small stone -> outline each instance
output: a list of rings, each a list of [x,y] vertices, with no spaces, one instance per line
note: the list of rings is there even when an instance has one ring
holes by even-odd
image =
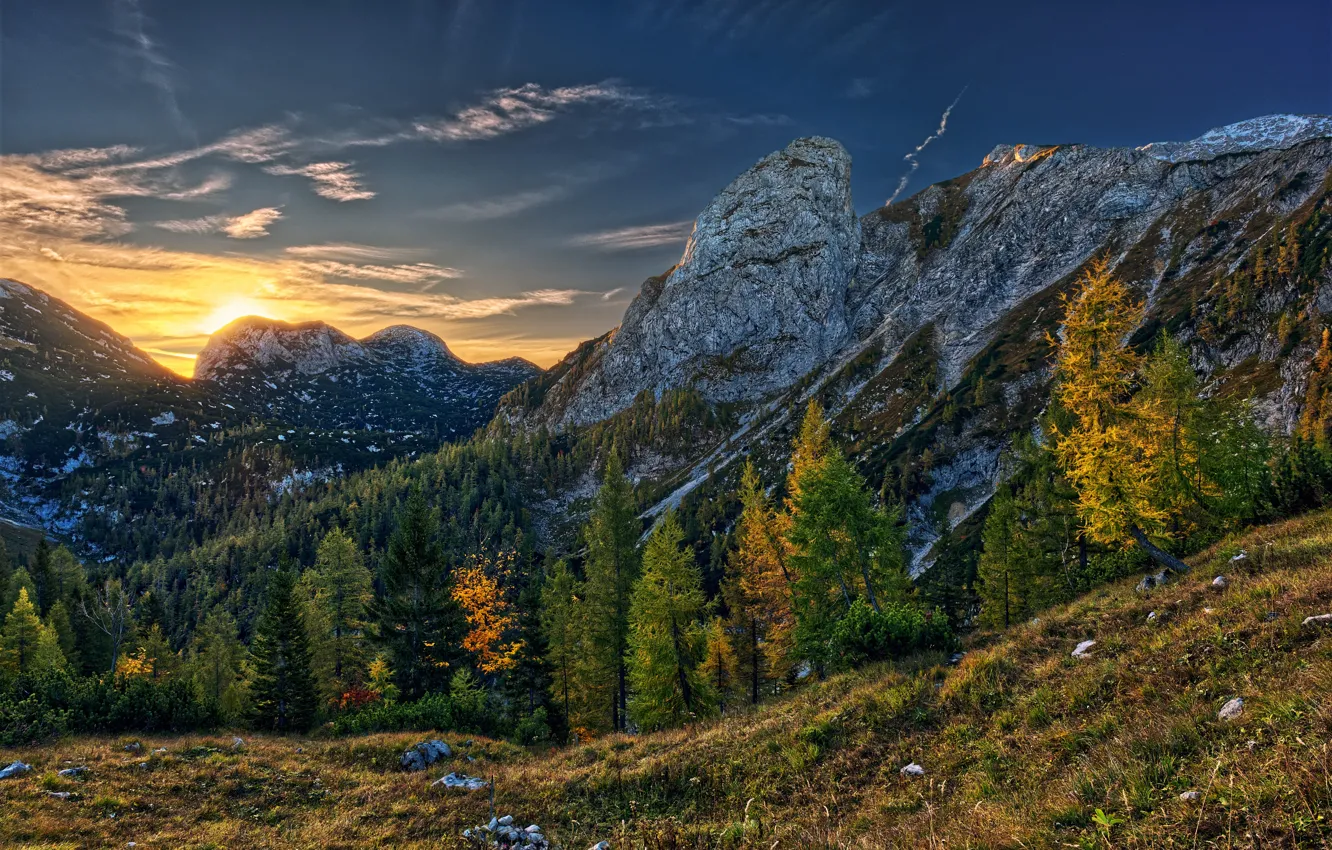
[[[305,752],[304,751],[303,747],[298,746],[295,751],[298,754],[302,754]]]
[[[1153,611],[1148,614],[1146,618],[1147,622],[1155,622],[1158,618],[1157,611]]]
[[[1249,752],[1251,753],[1256,751],[1259,745],[1259,743],[1255,740],[1250,740],[1246,742],[1246,746]]]
[[[1194,790],[1190,790],[1180,794],[1178,799],[1182,802],[1191,803],[1200,801],[1203,796],[1201,792]]]
[[[1279,613],[1272,611],[1268,611],[1265,615],[1263,619],[1267,622],[1272,622],[1279,619]]]
[[[20,776],[29,772],[32,770],[31,765],[19,761],[15,761],[8,766],[0,770],[0,779],[6,779]]]
[[[962,660],[965,655],[965,652],[957,652],[950,656],[949,663],[950,665],[954,665],[958,664]]]
[[[124,751],[134,753],[142,752],[143,746],[140,742],[136,741],[123,746]]]
[[[1239,718],[1243,712],[1244,702],[1243,698],[1235,697],[1226,702],[1222,707],[1218,713],[1218,719],[1225,721],[1230,721]]]
[[[1085,640],[1087,641],[1080,642],[1071,653],[1072,657],[1079,658],[1086,657],[1088,654],[1090,649],[1096,644],[1096,640]]]
[[[1211,583],[1211,588],[1218,590],[1223,590],[1227,588],[1228,582],[1224,576],[1218,574]]]
[[[1232,557],[1230,560],[1233,563],[1240,562],[1248,559],[1247,553],[1245,550],[1241,549],[1239,553]]]
[[[1202,614],[1209,615],[1213,613],[1213,609],[1210,607],[1204,607],[1202,610]]]
[[[231,749],[235,751],[243,750],[245,746],[245,742],[243,738],[237,736],[233,738]]]
[[[920,777],[925,775],[925,771],[922,766],[914,762],[912,762],[900,769],[899,774],[904,777]]]
[[[72,796],[70,791],[49,791],[49,790],[44,793],[51,797],[63,800],[67,800]]]
[[[154,750],[152,755],[165,755],[168,751],[166,747],[162,747]]]
[[[89,773],[89,769],[85,766],[78,766],[60,770],[57,775],[63,778],[80,779],[84,778]]]
[[[606,841],[601,841],[589,847],[589,850],[612,850],[611,844]]]
[[[1306,617],[1303,621],[1303,626],[1332,625],[1332,613],[1317,615]]]
[[[539,826],[535,824],[532,824],[525,828],[525,831],[530,834],[538,834],[542,831]]]
[[[1157,587],[1165,585],[1170,579],[1170,572],[1164,569],[1157,573],[1148,575],[1139,582],[1135,589],[1140,593],[1146,593]]]
[[[511,815],[507,815],[498,819],[498,824],[502,826],[512,826],[514,820]]]

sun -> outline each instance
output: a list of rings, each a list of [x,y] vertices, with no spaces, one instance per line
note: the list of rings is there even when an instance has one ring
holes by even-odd
[[[268,305],[248,297],[236,297],[221,303],[200,322],[201,331],[212,334],[239,318],[247,316],[258,316],[266,318],[278,318],[270,314],[271,310]]]

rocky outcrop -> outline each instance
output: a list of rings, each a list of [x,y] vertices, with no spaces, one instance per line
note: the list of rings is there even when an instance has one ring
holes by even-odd
[[[292,372],[302,375],[317,375],[348,364],[365,361],[368,355],[364,347],[351,337],[323,322],[317,321],[295,324],[259,317],[251,316],[238,319],[212,335],[196,360],[194,377],[199,380],[222,380],[237,372],[258,369],[282,374]]]
[[[860,233],[850,194],[850,157],[841,145],[825,138],[800,139],[762,160],[719,194],[698,217],[681,261],[667,276],[649,279],[627,310],[622,325],[552,390],[535,418],[561,427],[596,422],[629,405],[638,393],[692,385],[711,402],[756,401],[784,389],[837,354],[849,341],[845,298],[858,261]]]

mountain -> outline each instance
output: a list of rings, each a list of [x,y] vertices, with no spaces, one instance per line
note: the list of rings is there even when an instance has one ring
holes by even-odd
[[[942,520],[955,528],[990,498],[1010,435],[1031,428],[1046,403],[1049,379],[1047,333],[1058,331],[1059,298],[1092,259],[1103,258],[1149,305],[1143,341],[1165,327],[1189,344],[1196,362],[1220,391],[1253,394],[1266,425],[1288,433],[1296,421],[1317,336],[1312,318],[1332,310],[1332,288],[1327,277],[1332,119],[1319,116],[1269,116],[1210,131],[1195,141],[1110,149],[1081,145],[999,145],[974,170],[856,219],[851,215],[850,158],[840,144],[824,139],[802,139],[765,158],[725,189],[701,214],[680,263],[644,284],[619,328],[578,348],[556,367],[503,400],[496,422],[499,427],[571,429],[604,420],[627,408],[641,394],[684,388],[739,413],[739,424],[664,476],[676,487],[654,510],[680,502],[744,454],[783,458],[793,416],[811,396],[822,400],[863,469],[906,499],[917,556],[925,559]],[[1289,241],[1301,264],[1253,291],[1254,267],[1260,255],[1273,266]]]
[[[532,363],[516,358],[493,363],[467,364],[455,356],[438,336],[409,326],[391,326],[359,341],[320,321],[293,324],[259,317],[238,319],[214,334],[197,357],[195,380],[215,386],[214,393],[292,424],[330,428],[360,428],[404,431],[423,430],[450,435],[466,435],[487,423],[500,396],[542,371]]]
[[[188,479],[177,514],[197,500],[195,511],[205,520],[201,494],[227,480],[237,499],[278,497],[292,486],[325,480],[399,456],[410,456],[471,433],[488,422],[501,395],[542,370],[520,358],[477,365],[462,363],[434,334],[403,326],[387,328],[360,342],[321,322],[291,325],[257,317],[238,320],[214,335],[199,356],[196,379],[185,379],[161,366],[124,336],[40,290],[16,281],[0,280],[0,521],[55,530],[73,541],[94,539],[151,506],[165,479]]]

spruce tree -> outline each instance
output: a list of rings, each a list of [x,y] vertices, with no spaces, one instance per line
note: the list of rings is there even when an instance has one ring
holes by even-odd
[[[252,647],[254,670],[251,686],[252,699],[251,720],[256,728],[283,733],[308,729],[314,720],[317,706],[316,688],[311,668],[311,651],[299,598],[295,592],[295,576],[286,570],[272,575],[268,591],[268,600],[257,627]]]
[[[715,704],[715,694],[698,669],[706,648],[706,638],[700,620],[705,602],[699,572],[691,551],[682,546],[683,532],[673,512],[669,512],[649,538],[643,556],[643,574],[635,586],[631,602],[629,640],[631,664],[629,674],[633,695],[629,703],[630,715],[642,730],[652,730],[683,724],[694,717],[710,712]]]
[[[242,677],[245,663],[245,649],[239,638],[237,625],[234,618],[228,611],[220,607],[210,611],[196,633],[193,646],[191,665],[193,678],[207,702],[218,707],[223,717],[232,718],[239,712],[243,697]]]
[[[420,488],[414,486],[400,514],[381,567],[380,577],[383,593],[374,603],[378,640],[387,652],[402,696],[409,699],[421,696],[433,688],[444,689],[450,669],[456,669],[462,630],[461,615],[452,597],[448,571],[438,539],[439,525],[437,512],[429,506]]]
[[[1025,617],[1027,606],[1027,590],[1029,583],[1026,572],[1029,562],[1020,540],[1021,532],[1016,504],[1013,495],[1007,486],[1001,485],[993,498],[982,536],[983,548],[978,565],[978,583],[982,603],[981,618],[987,625],[1004,628]]]
[[[588,552],[585,566],[586,582],[585,627],[588,639],[587,657],[590,689],[602,698],[611,730],[621,731],[626,727],[628,692],[627,665],[630,598],[640,568],[637,543],[641,525],[635,510],[632,488],[623,471],[618,451],[612,449],[606,467],[603,484],[598,493],[589,522],[584,531]]]

